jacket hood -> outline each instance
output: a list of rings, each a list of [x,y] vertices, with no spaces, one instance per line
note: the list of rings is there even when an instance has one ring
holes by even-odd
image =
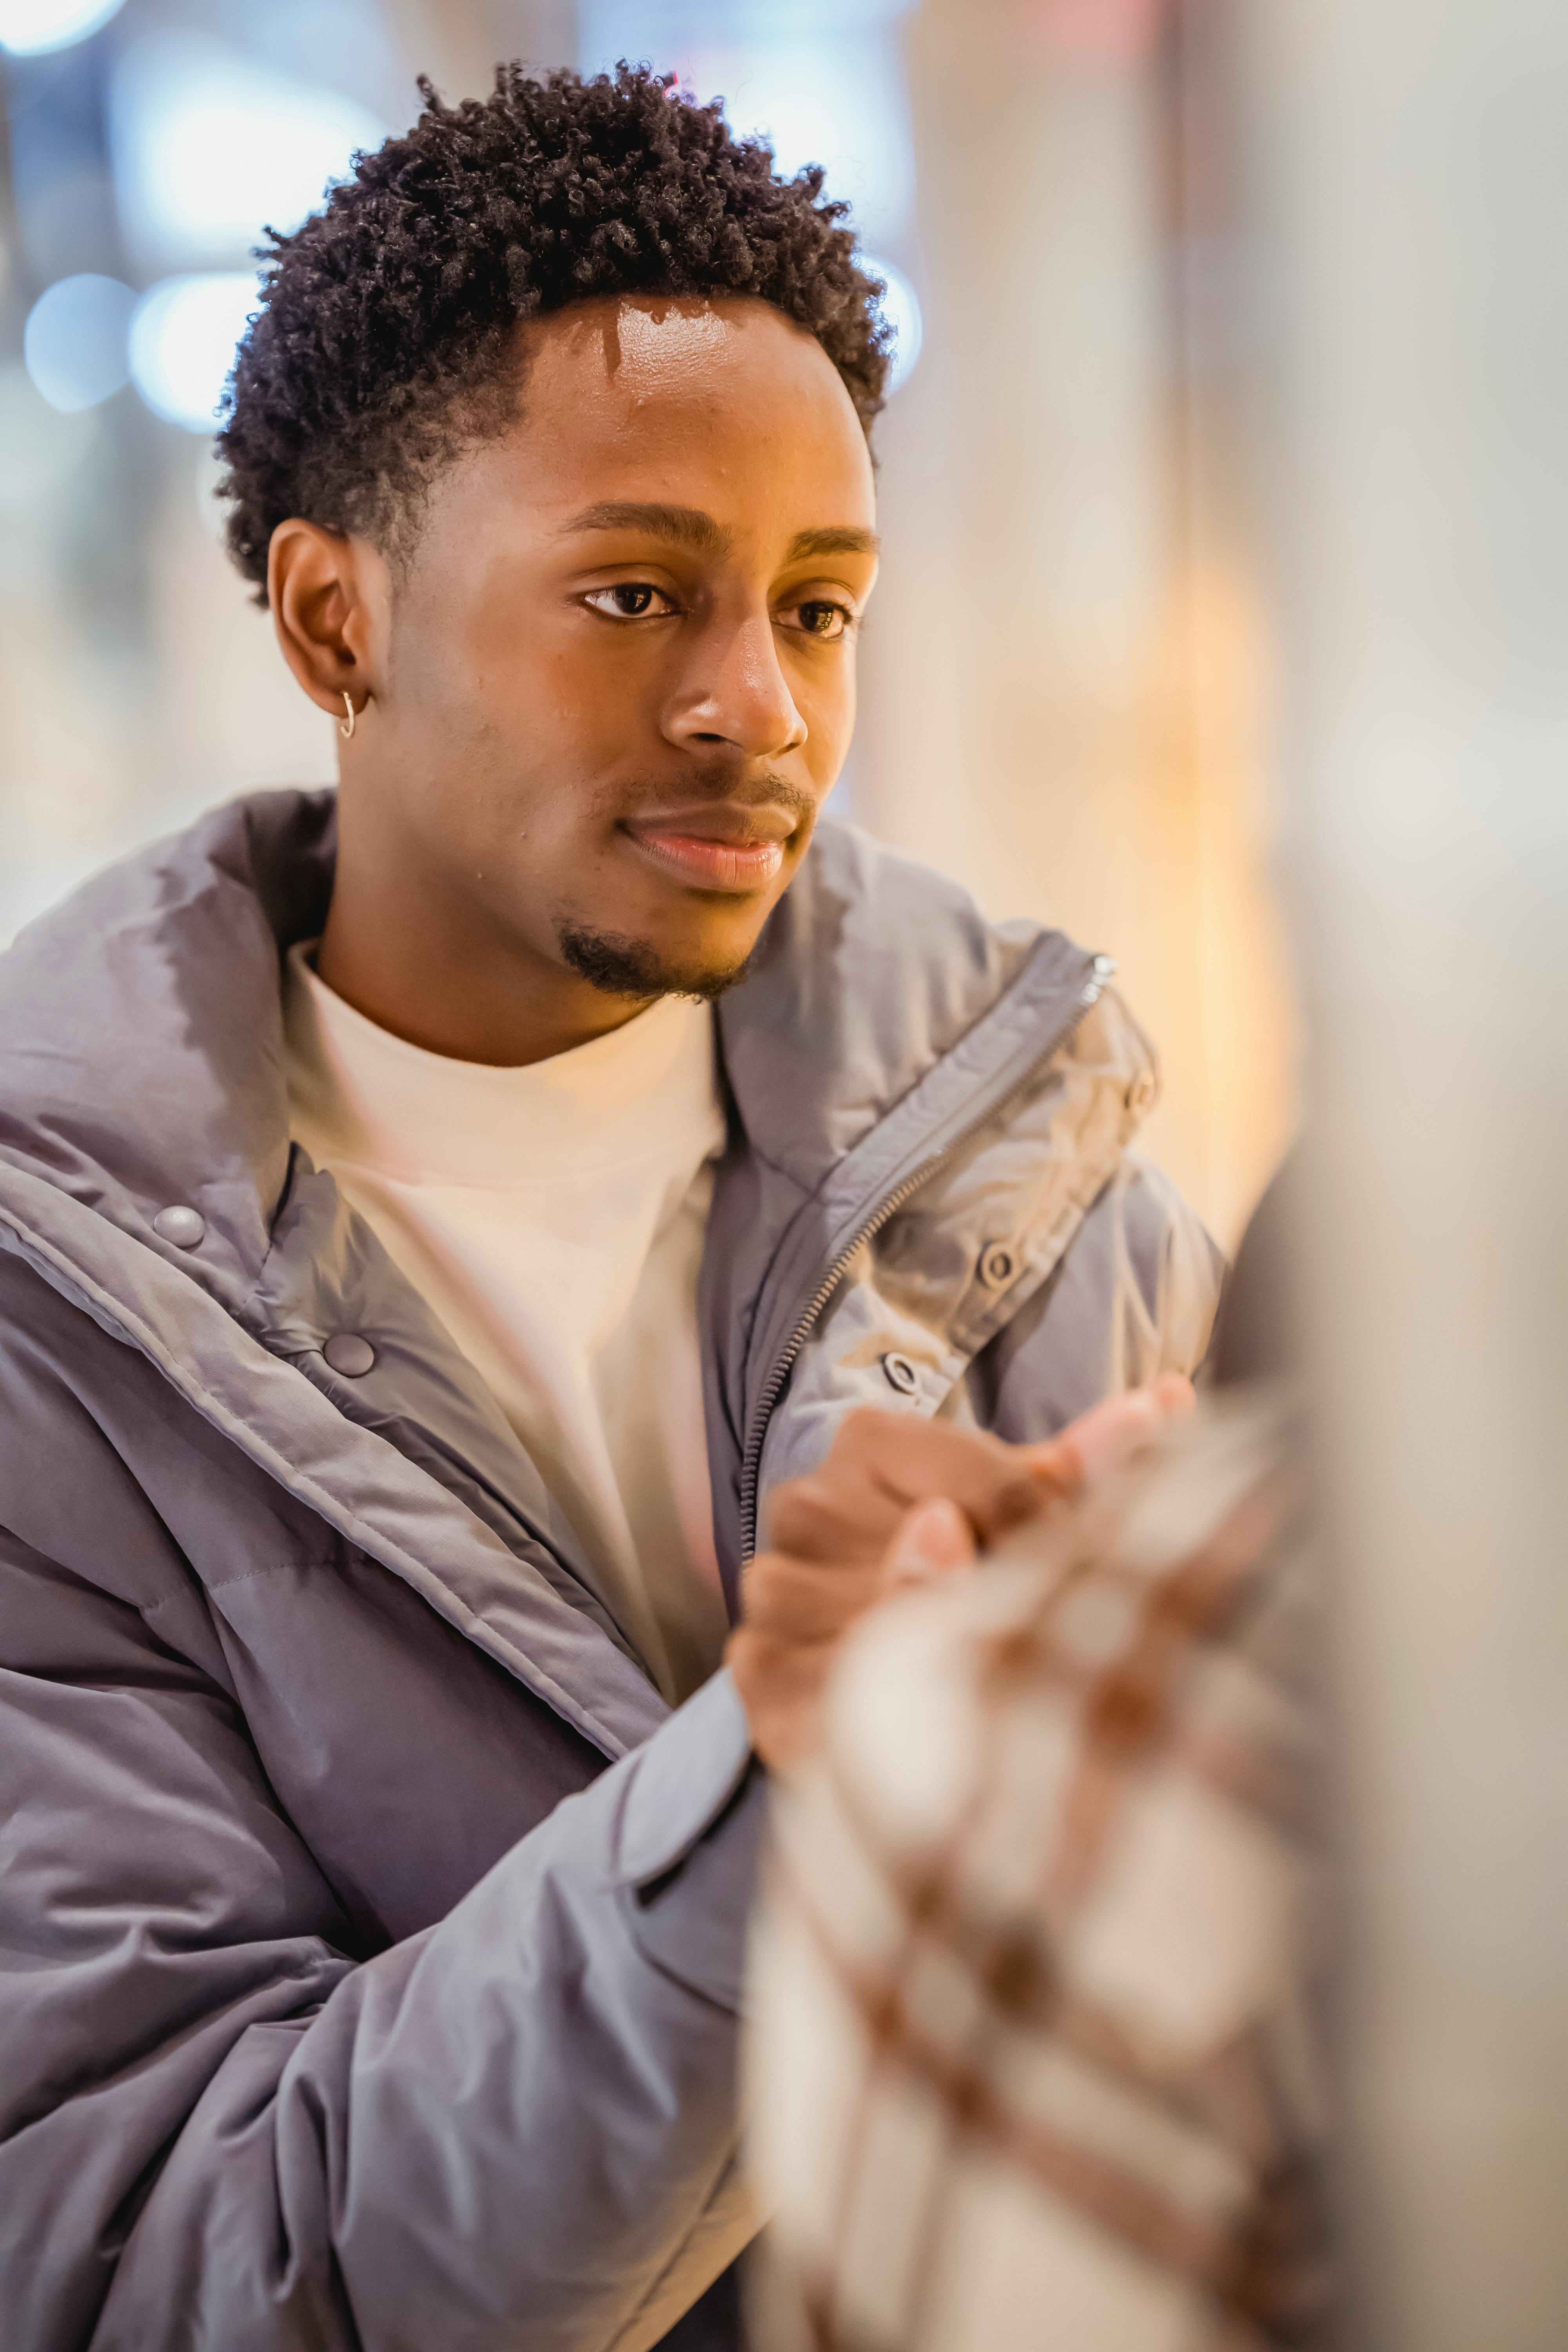
[[[260,1276],[290,1168],[279,969],[288,947],[325,924],[335,851],[335,794],[289,791],[246,796],[97,877],[26,929],[0,961],[0,1152],[105,1216],[238,1312]],[[799,1195],[809,1192],[1005,994],[1039,937],[1034,927],[992,928],[963,892],[849,828],[824,820],[795,882],[770,919],[748,979],[721,1002],[721,1030],[728,1079],[751,1149]],[[196,1209],[208,1231],[198,1260],[160,1237],[153,1221],[171,1204]]]

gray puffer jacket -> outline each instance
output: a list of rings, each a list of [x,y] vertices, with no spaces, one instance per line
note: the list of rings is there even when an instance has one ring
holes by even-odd
[[[333,866],[332,796],[279,793],[245,800],[92,882],[0,959],[0,2336],[10,2352],[635,2352],[658,2341],[726,2267],[753,2224],[736,2168],[735,2056],[744,1937],[763,1799],[727,1674],[671,1715],[601,1603],[530,1459],[455,1344],[287,1131],[279,956],[322,927]],[[1104,987],[1108,967],[1054,933],[988,928],[959,891],[827,824],[720,1021],[732,1137],[715,1187],[700,1305],[718,1548],[731,1595],[769,1487],[818,1462],[852,1406],[972,1418],[1013,1438],[1041,1437],[1106,1391],[1200,1355],[1215,1300],[1215,1254],[1162,1179],[1126,1154],[1155,1083],[1146,1043]]]

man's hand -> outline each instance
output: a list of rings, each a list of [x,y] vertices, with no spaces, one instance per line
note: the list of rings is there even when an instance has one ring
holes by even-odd
[[[897,1590],[971,1566],[977,1552],[1110,1468],[1193,1402],[1190,1383],[1169,1375],[1152,1387],[1103,1401],[1050,1442],[1016,1447],[986,1433],[866,1409],[848,1417],[820,1471],[779,1488],[768,1512],[772,1549],[753,1559],[744,1574],[742,1622],[731,1638],[726,1656],[748,1712],[756,1749],[770,1769],[788,1769],[815,1746],[821,1691],[844,1633],[868,1609]]]

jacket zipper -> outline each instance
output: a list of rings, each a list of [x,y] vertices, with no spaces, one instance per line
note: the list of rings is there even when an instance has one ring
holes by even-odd
[[[855,1254],[887,1223],[904,1203],[984,1126],[1005,1110],[1047,1063],[1071,1039],[1116,971],[1113,958],[1096,956],[1091,978],[1084,984],[1073,1012],[1000,1098],[982,1108],[956,1136],[916,1169],[879,1202],[832,1262],[771,1369],[764,1384],[742,1461],[741,1485],[743,1564],[754,1556],[761,1455],[769,1423],[795,1363],[816,1319]]]

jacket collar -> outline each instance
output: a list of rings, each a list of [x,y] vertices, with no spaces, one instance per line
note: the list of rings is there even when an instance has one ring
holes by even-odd
[[[258,1282],[289,1171],[289,1144],[281,1011],[280,955],[289,944],[319,929],[326,916],[335,842],[335,796],[290,793],[254,796],[223,806],[189,829],[102,873],[25,930],[0,963],[0,1153],[97,1212],[238,1314]],[[174,1204],[196,1209],[206,1225],[200,1252],[185,1252],[156,1233],[154,1219]]]
[[[261,1276],[290,1169],[279,970],[288,947],[323,927],[335,854],[335,794],[283,791],[244,797],[97,877],[26,930],[0,963],[0,1152],[92,1208],[240,1315]],[[748,978],[721,1003],[724,1068],[748,1147],[799,1202],[816,1189],[1008,992],[1040,936],[1033,927],[989,927],[962,892],[848,829],[825,820],[795,883],[771,919]],[[153,1220],[171,1204],[196,1209],[207,1234],[195,1256],[159,1236]]]

